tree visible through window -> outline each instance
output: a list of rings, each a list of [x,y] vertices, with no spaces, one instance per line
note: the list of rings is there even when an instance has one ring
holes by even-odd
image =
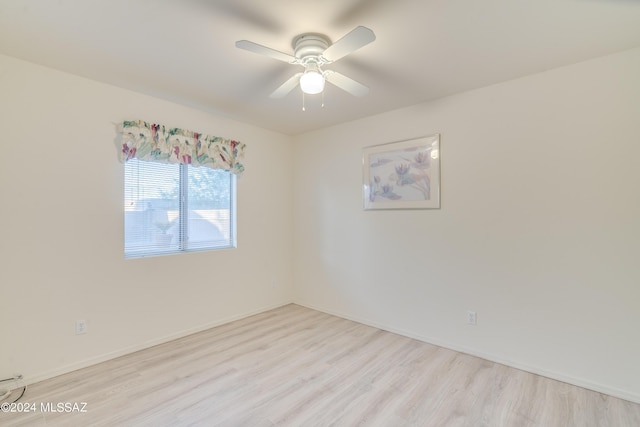
[[[125,164],[125,258],[132,258],[192,251],[235,247],[235,176],[228,171],[181,164],[149,162],[130,158]]]

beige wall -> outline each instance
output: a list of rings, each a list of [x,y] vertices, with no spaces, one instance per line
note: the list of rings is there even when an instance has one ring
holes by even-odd
[[[294,271],[296,302],[432,342],[640,402],[640,343],[638,332],[640,321],[640,84],[640,49],[629,51],[302,135],[296,141],[294,204]],[[442,209],[436,210],[392,211],[362,211],[362,147],[441,132]],[[466,325],[466,310],[478,312],[478,326]]]
[[[291,182],[292,138],[203,112],[6,57],[0,55],[0,126],[2,137],[0,160],[1,239],[0,247],[0,378],[20,372],[31,382],[206,327],[291,302],[292,188]],[[123,167],[117,157],[115,124],[132,117],[240,140],[247,144],[246,172],[238,181],[238,249],[125,261],[123,255]],[[75,336],[75,319],[88,320],[88,334]]]

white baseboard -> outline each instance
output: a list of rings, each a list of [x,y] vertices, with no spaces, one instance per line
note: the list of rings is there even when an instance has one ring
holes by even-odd
[[[441,347],[467,354],[534,374],[580,387],[636,403],[640,403],[640,395],[591,381],[583,378],[575,377],[552,371],[539,367],[504,358],[494,354],[485,353],[472,348],[467,347],[414,333],[414,332],[388,326],[372,320],[337,312],[332,310],[310,304],[294,301],[294,304],[350,320],[421,341]]]
[[[196,333],[218,326],[248,317],[287,305],[293,303],[291,300],[286,302],[264,307],[235,315],[192,328],[184,330],[121,349],[53,369],[48,371],[26,376],[22,380],[29,385],[77,370],[110,360],[148,348]]]

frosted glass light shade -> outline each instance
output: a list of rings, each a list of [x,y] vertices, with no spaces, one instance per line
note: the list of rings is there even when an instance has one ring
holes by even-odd
[[[325,79],[319,72],[311,70],[312,71],[306,71],[300,78],[300,86],[303,92],[307,94],[317,94],[322,92],[324,88],[325,83]]]

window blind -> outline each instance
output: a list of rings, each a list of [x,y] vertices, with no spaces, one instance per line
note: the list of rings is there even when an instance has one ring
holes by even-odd
[[[187,164],[159,163],[135,159],[129,159],[125,164],[124,214],[125,230],[125,258],[132,258],[210,249],[235,247],[235,176],[226,170],[192,166]]]

